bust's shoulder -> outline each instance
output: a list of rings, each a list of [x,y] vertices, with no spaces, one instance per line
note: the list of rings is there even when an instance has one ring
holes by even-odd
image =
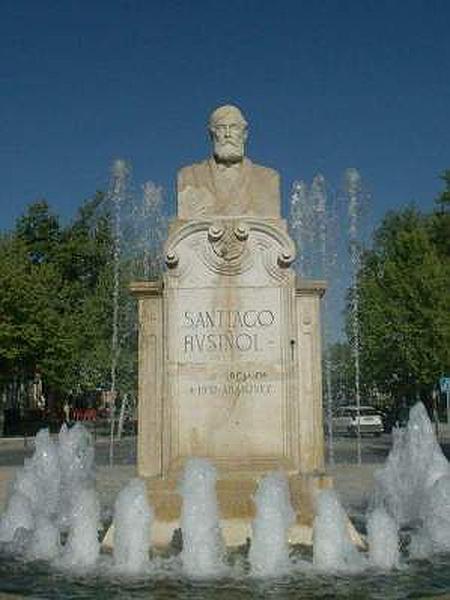
[[[279,177],[279,172],[274,169],[273,168],[255,163],[249,159],[245,159],[245,161],[250,168],[255,172],[259,174],[264,175],[268,177]]]
[[[207,159],[200,162],[191,164],[183,166],[178,172],[178,181],[186,181],[192,179],[196,179],[200,175],[205,172],[208,168],[208,159]]]
[[[246,159],[250,168],[251,168],[253,175],[261,179],[267,180],[278,181],[280,176],[278,171],[270,167],[264,166],[254,163],[248,159]]]

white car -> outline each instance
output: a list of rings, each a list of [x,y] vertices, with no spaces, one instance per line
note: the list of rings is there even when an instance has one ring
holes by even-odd
[[[337,433],[353,435],[357,435],[358,425],[357,407],[353,405],[340,407],[333,418],[333,431]],[[382,418],[380,414],[375,408],[368,406],[360,406],[359,415],[359,427],[361,434],[372,434],[378,436],[383,432],[384,428]]]

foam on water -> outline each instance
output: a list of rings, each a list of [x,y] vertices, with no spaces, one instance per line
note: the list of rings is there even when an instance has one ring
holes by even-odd
[[[252,575],[267,576],[279,575],[288,571],[291,566],[287,536],[288,529],[295,522],[295,513],[291,505],[288,482],[285,475],[280,472],[273,472],[260,481],[254,500],[256,507],[256,517],[252,525],[253,532],[249,554]]]
[[[350,538],[349,529],[349,520],[334,490],[322,490],[318,496],[316,506],[316,514],[313,531],[313,564],[322,571],[331,572],[349,572],[361,569],[364,565],[364,559],[359,553]]]
[[[116,569],[122,573],[132,575],[145,572],[149,566],[149,554],[151,527],[153,512],[148,503],[146,486],[144,481],[139,479],[133,479],[128,484],[118,495],[115,505],[114,524],[114,561]]]
[[[223,561],[225,550],[220,528],[218,508],[215,487],[217,476],[216,470],[206,459],[198,458],[191,458],[186,463],[183,478],[181,482],[180,489],[183,500],[181,515],[181,524],[183,544],[181,555],[183,570],[186,574],[195,577],[204,577],[217,576],[223,574],[225,569]]]
[[[398,532],[398,527],[395,521],[382,506],[372,511],[369,515],[367,521],[367,527],[369,551],[369,560],[372,566],[385,570],[389,570],[399,565],[400,558]]]

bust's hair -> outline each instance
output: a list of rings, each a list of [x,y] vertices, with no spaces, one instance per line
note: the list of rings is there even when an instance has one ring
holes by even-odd
[[[246,120],[240,109],[235,106],[231,105],[224,105],[215,109],[211,114],[208,121],[208,129],[211,130],[214,125],[220,118],[231,115],[236,117],[237,122],[241,123],[245,128],[248,125]]]

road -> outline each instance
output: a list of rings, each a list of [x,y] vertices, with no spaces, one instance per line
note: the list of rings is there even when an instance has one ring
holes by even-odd
[[[0,466],[21,466],[25,458],[30,457],[33,451],[33,442],[31,438],[25,441],[21,438],[0,438]],[[386,459],[392,444],[392,434],[383,434],[379,437],[363,436],[362,441],[361,451],[363,464],[382,464]],[[334,443],[335,464],[355,464],[357,460],[357,441],[354,437],[340,436],[335,436]],[[116,441],[114,447],[114,465],[133,465],[136,461],[136,436],[127,436],[120,441]],[[101,466],[109,465],[109,439],[105,436],[96,438],[95,447],[96,465]],[[447,458],[450,459],[450,439],[445,439],[441,441],[441,446]],[[325,440],[325,453],[328,463],[328,455],[327,440]]]
[[[361,437],[361,454],[363,463],[378,464],[383,463],[386,459],[392,446],[392,438],[391,434],[383,434],[380,437],[366,436]],[[335,464],[351,464],[357,462],[357,439],[351,436],[335,435],[333,441]],[[326,438],[325,443],[325,454],[327,462],[329,462],[329,456],[328,441]]]
[[[23,465],[24,459],[31,457],[34,447],[32,438],[25,440],[22,438],[0,438],[0,467],[5,467],[19,466]],[[131,465],[136,463],[136,436],[125,437],[120,441],[116,441],[114,445],[114,465]],[[95,442],[95,461],[98,466],[105,466],[109,464],[109,439],[106,437],[98,437]]]

